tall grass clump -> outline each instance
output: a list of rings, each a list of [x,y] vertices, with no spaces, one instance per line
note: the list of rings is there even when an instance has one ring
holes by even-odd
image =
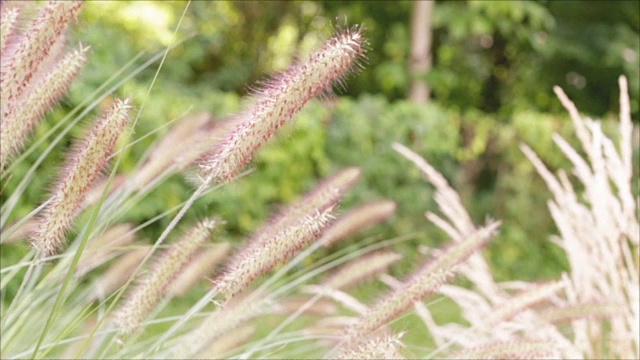
[[[342,27],[318,49],[260,85],[238,114],[217,121],[204,112],[184,116],[149,148],[133,169],[119,166],[137,142],[137,125],[146,103],[110,96],[122,84],[106,84],[46,132],[31,138],[43,116],[59,102],[83,66],[92,66],[89,47],[70,48],[65,36],[84,3],[71,1],[46,3],[1,3],[2,97],[0,176],[3,202],[0,223],[2,251],[22,250],[22,258],[6,257],[1,266],[0,351],[1,358],[406,358],[639,358],[638,237],[638,200],[632,196],[632,131],[626,80],[620,79],[620,143],[606,136],[599,121],[584,119],[562,91],[555,90],[571,116],[581,148],[573,148],[570,141],[554,135],[555,142],[574,166],[571,175],[559,169],[556,176],[526,144],[521,147],[554,196],[547,205],[560,233],[550,238],[566,252],[571,269],[557,279],[543,283],[495,281],[482,249],[500,236],[500,220],[473,221],[456,191],[428,161],[399,142],[391,145],[409,169],[415,166],[434,189],[438,211],[427,211],[425,217],[450,239],[444,247],[423,252],[414,266],[398,244],[420,236],[403,234],[391,239],[344,244],[353,234],[391,218],[403,204],[383,199],[343,210],[345,197],[363,175],[357,164],[335,172],[280,209],[240,245],[231,244],[224,233],[225,219],[211,209],[194,223],[186,216],[204,196],[212,197],[231,183],[241,181],[257,152],[313,98],[332,95],[332,89],[360,67],[368,47],[362,27]],[[125,217],[146,198],[167,202],[155,189],[172,176],[184,176],[194,185],[188,199],[147,221],[134,222]],[[87,132],[62,154],[58,174],[25,216],[15,209],[26,191],[35,184],[46,158],[54,158],[77,123],[87,123]],[[463,321],[440,323],[437,302],[453,303]],[[380,295],[374,300],[353,289],[364,282]],[[153,240],[143,238],[149,224],[163,224]],[[190,288],[206,278],[207,292]],[[165,59],[175,43],[151,60]],[[398,320],[413,319],[410,327],[398,326]],[[175,306],[176,297],[189,306]],[[100,104],[107,104],[101,112],[93,110]]]

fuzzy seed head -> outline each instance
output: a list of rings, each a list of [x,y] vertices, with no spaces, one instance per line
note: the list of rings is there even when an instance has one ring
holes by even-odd
[[[426,267],[423,271],[427,272],[442,269],[451,269],[456,265],[464,261],[481,248],[495,235],[497,228],[502,224],[498,221],[494,221],[473,233],[464,240],[454,244],[447,249]]]
[[[309,192],[301,199],[284,210],[276,217],[266,225],[256,232],[256,235],[249,242],[250,244],[260,246],[275,234],[285,228],[293,222],[302,217],[313,214],[318,211],[322,211],[337,204],[346,192],[354,186],[361,177],[361,170],[356,167],[353,167],[344,169],[320,182],[313,190]]]
[[[91,238],[88,243],[86,248],[81,257],[76,270],[76,275],[81,276],[100,266],[118,254],[121,249],[135,241],[135,233],[133,224],[124,223],[112,226],[104,231],[103,233]]]
[[[159,180],[169,171],[174,169],[180,171],[192,164],[208,149],[210,138],[216,135],[222,131],[223,125],[214,124],[211,115],[207,113],[199,113],[181,119],[158,143],[150,152],[149,158],[139,170],[135,172],[129,181],[136,189],[141,189]],[[188,143],[190,146],[183,146]]]
[[[139,246],[127,252],[118,258],[104,273],[95,283],[92,296],[97,299],[103,299],[125,284],[139,265],[148,254],[151,249],[151,246]]]
[[[538,286],[531,290],[527,291],[512,298],[504,304],[498,305],[487,320],[489,322],[499,323],[499,322],[512,319],[513,317],[531,307],[535,304],[540,302],[546,299],[566,286],[566,283],[562,281],[552,282]]]
[[[164,296],[170,284],[183,267],[200,249],[203,244],[209,240],[212,231],[218,222],[212,219],[207,219],[196,226],[186,233],[159,257],[147,275],[114,314],[114,321],[118,329],[118,336],[121,340],[126,336],[133,334],[141,325],[157,304]]]
[[[219,182],[228,182],[252,159],[256,151],[263,145],[311,99],[331,89],[332,84],[345,76],[364,54],[364,39],[359,29],[343,31],[328,41],[317,51],[304,61],[276,76],[258,92],[253,106],[239,116],[239,122],[235,129],[207,156],[201,162],[200,169],[205,177],[210,177]]]
[[[293,226],[303,218],[316,216],[318,212],[322,212],[334,207],[340,200],[346,191],[353,187],[360,177],[361,172],[359,168],[353,167],[342,170],[330,177],[325,179],[311,191],[305,195],[302,199],[285,209],[276,217],[267,224],[256,231],[254,236],[250,239],[244,249],[234,256],[229,263],[228,269],[233,269],[243,267],[245,262],[244,254],[259,253],[265,249],[271,241],[289,228]]]
[[[446,283],[449,279],[453,277],[453,272],[446,270],[437,270],[426,274],[420,274],[423,276],[415,276],[398,289],[389,293],[378,302],[353,326],[348,329],[348,343],[352,343],[355,340],[373,333],[380,328],[410,309],[414,302],[420,301],[426,297],[434,293],[442,285]]]
[[[552,323],[561,323],[583,318],[600,318],[604,319],[623,314],[624,307],[622,305],[604,304],[581,304],[577,305],[559,308],[551,307],[545,310],[541,313],[541,317],[545,320]]]
[[[31,84],[31,80],[41,70],[41,66],[48,57],[55,44],[59,42],[68,26],[69,21],[76,18],[82,6],[82,1],[51,1],[43,9],[20,42],[12,57],[2,62],[0,73],[1,98],[3,117],[9,106],[5,107],[5,104],[12,104],[20,97],[25,88]]]
[[[73,80],[79,72],[86,61],[86,54],[87,48],[81,48],[67,54],[53,69],[48,75],[39,81],[25,93],[19,104],[9,104],[0,125],[0,136],[2,140],[0,144],[0,169],[6,166],[8,159],[18,153],[26,140],[46,111],[52,107],[68,89]]]
[[[131,108],[127,101],[116,100],[110,110],[98,120],[84,140],[76,144],[70,154],[53,189],[49,202],[38,218],[38,224],[32,238],[32,243],[34,247],[45,255],[53,255],[62,247],[66,231],[70,228],[72,222],[88,191],[107,164],[109,158],[113,152],[116,142],[126,126]]]
[[[268,272],[277,265],[285,262],[292,257],[302,248],[317,238],[333,217],[331,213],[334,208],[329,208],[321,212],[317,210],[314,214],[305,216],[292,223],[280,231],[271,238],[263,242],[261,246],[248,246],[241,250],[235,257],[227,271],[216,281],[216,287],[219,292],[225,295],[227,299],[233,297],[260,276]]]
[[[372,333],[411,308],[414,302],[420,301],[432,294],[442,285],[455,275],[453,270],[455,266],[469,257],[491,238],[499,224],[497,221],[479,230],[461,243],[456,243],[437,258],[425,264],[396,289],[390,292],[372,307],[368,313],[354,326],[349,329],[348,336],[349,342]]]
[[[208,359],[227,358],[229,352],[248,342],[255,332],[255,325],[244,325],[228,332],[213,340],[206,348],[196,355],[196,359]]]

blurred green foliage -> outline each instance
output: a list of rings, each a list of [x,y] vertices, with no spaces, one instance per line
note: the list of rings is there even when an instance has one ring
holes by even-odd
[[[555,230],[545,205],[550,194],[518,148],[521,141],[530,144],[552,168],[567,164],[551,140],[551,133],[571,134],[569,119],[552,92],[552,85],[561,85],[582,111],[597,117],[610,117],[610,111],[617,111],[617,77],[623,73],[629,78],[633,114],[636,124],[639,112],[640,70],[640,3],[632,1],[611,2],[511,1],[436,2],[433,20],[433,69],[423,78],[432,89],[433,100],[424,106],[406,102],[410,79],[408,65],[412,1],[296,1],[257,2],[191,1],[177,33],[173,34],[187,3],[180,1],[88,2],[73,38],[92,47],[89,61],[62,107],[53,112],[35,136],[39,136],[139,53],[135,66],[162,52],[172,40],[182,41],[169,52],[148,97],[147,93],[160,63],[156,61],[115,91],[114,96],[130,97],[142,113],[131,139],[143,139],[134,145],[120,168],[124,172],[134,169],[141,154],[168,130],[165,124],[188,113],[207,110],[220,120],[241,109],[242,99],[255,83],[312,51],[347,18],[349,24],[364,24],[369,45],[364,71],[346,79],[345,89],[335,91],[341,96],[311,103],[297,117],[296,123],[258,154],[252,165],[255,171],[240,180],[213,192],[190,211],[191,219],[216,214],[227,220],[225,238],[235,239],[246,237],[284,203],[291,202],[323,178],[346,166],[362,166],[364,179],[345,201],[344,210],[367,201],[387,198],[398,202],[398,212],[391,222],[366,233],[387,238],[420,231],[422,244],[437,245],[447,238],[424,219],[424,211],[436,209],[431,190],[415,167],[390,149],[391,142],[399,141],[424,156],[459,190],[477,224],[489,216],[503,220],[501,234],[487,251],[499,278],[541,279],[557,275],[567,265],[557,249],[546,240]],[[187,199],[193,188],[182,176],[175,175],[146,198],[124,220],[142,222]],[[42,201],[42,191],[65,153],[59,148],[39,170],[39,175],[22,200],[16,219],[26,214]],[[144,230],[148,239],[154,239],[169,222],[166,218]],[[15,178],[21,178],[37,154],[16,169]],[[8,183],[5,194],[11,192],[15,184]]]

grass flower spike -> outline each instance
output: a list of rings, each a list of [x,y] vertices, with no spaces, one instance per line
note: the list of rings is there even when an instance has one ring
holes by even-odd
[[[216,288],[228,298],[233,297],[257,278],[293,256],[298,250],[317,238],[333,218],[332,213],[333,208],[331,207],[323,211],[302,217],[276,234],[261,247],[249,246],[241,251],[238,257],[241,261],[236,262],[216,283]]]
[[[3,61],[1,69],[2,78],[1,79],[3,112],[7,111],[4,105],[9,104],[13,106],[24,90],[31,82],[32,78],[36,75],[58,41],[60,41],[71,19],[76,17],[82,6],[82,1],[52,1],[44,7],[36,20],[19,44],[8,61]]]
[[[367,314],[361,318],[359,322],[349,330],[349,342],[370,334],[411,308],[412,304],[423,299],[434,292],[453,276],[453,267],[465,260],[487,242],[494,234],[500,222],[494,222],[481,229],[461,243],[456,243],[445,252],[434,260],[427,263],[418,270],[399,288],[389,293],[371,308]]]
[[[324,180],[312,191],[308,193],[301,199],[284,210],[270,222],[255,232],[256,234],[249,242],[250,246],[261,245],[267,241],[278,232],[284,229],[294,221],[301,217],[314,214],[317,211],[322,211],[331,206],[334,206],[342,197],[347,190],[354,186],[361,176],[361,170],[355,167],[351,167],[340,171],[334,175]]]
[[[342,216],[325,232],[320,240],[324,246],[328,248],[343,239],[368,227],[372,226],[389,218],[396,212],[396,205],[393,201],[387,200],[381,200],[368,203],[350,211],[346,214]]]
[[[326,179],[300,200],[286,209],[270,223],[257,231],[255,236],[249,240],[248,244],[231,259],[225,273],[217,280],[216,287],[228,297],[232,297],[259,276],[267,272],[277,265],[290,258],[300,249],[321,235],[322,231],[329,223],[332,218],[332,211],[345,192],[354,185],[360,176],[360,170],[356,168],[348,168]]]
[[[131,108],[126,101],[117,100],[109,111],[97,121],[85,139],[76,145],[69,155],[68,160],[62,169],[60,176],[54,185],[51,197],[38,219],[38,223],[32,237],[33,246],[45,255],[53,255],[63,246],[65,233],[70,227],[72,222],[88,191],[105,167],[119,137],[125,128]]]
[[[304,61],[277,75],[258,92],[254,103],[248,110],[238,116],[239,122],[233,131],[202,160],[199,167],[205,177],[210,177],[219,182],[228,182],[252,159],[256,151],[272,137],[276,131],[289,121],[310,99],[330,90],[333,83],[338,82],[349,72],[364,54],[364,40],[359,27],[341,32],[335,37],[326,42],[323,46]]]
[[[17,32],[19,20],[20,8],[7,5],[2,8],[2,33],[0,46],[3,54],[0,75],[0,101],[1,105],[0,134],[2,138],[0,149],[0,169],[5,168],[11,157],[18,153],[26,139],[42,116],[65,92],[85,62],[86,48],[81,48],[64,56],[64,34],[71,20],[76,17],[82,6],[81,1],[53,1],[44,7],[36,19],[27,28],[23,35]]]
[[[202,245],[208,241],[211,233],[218,222],[214,220],[206,220],[201,223],[183,235],[180,240],[170,246],[158,259],[154,266],[140,284],[135,288],[127,299],[114,314],[115,323],[118,328],[119,340],[122,341],[125,336],[133,334],[140,326],[156,305],[165,295],[171,283],[189,260],[200,250]]]
[[[66,55],[59,63],[45,78],[38,82],[36,87],[26,95],[20,107],[8,106],[8,112],[4,114],[0,134],[3,140],[0,146],[0,166],[6,165],[7,160],[18,152],[37,123],[48,109],[63,95],[86,61],[86,48],[81,48]]]

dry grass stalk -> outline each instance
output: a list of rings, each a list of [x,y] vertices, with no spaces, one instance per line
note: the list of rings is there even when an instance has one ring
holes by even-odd
[[[426,217],[448,235],[454,242],[460,242],[478,230],[462,203],[459,195],[439,172],[424,159],[401,144],[394,143],[392,148],[409,160],[425,174],[427,179],[436,189],[435,199],[439,209],[444,214],[444,218],[432,212],[427,212]],[[489,265],[479,252],[471,255],[467,261],[459,267],[459,271],[475,285],[476,289],[494,302],[500,301],[505,297],[493,279]]]
[[[627,81],[622,76],[619,81],[620,89],[620,132],[621,140],[618,151],[613,143],[603,132],[599,122],[582,118],[577,109],[559,87],[554,89],[563,104],[570,114],[583,150],[587,156],[586,160],[558,135],[553,136],[557,145],[574,165],[573,173],[585,188],[584,193],[581,197],[574,189],[567,175],[561,171],[555,177],[529,147],[523,146],[522,150],[545,181],[555,198],[549,202],[549,210],[562,236],[555,241],[566,251],[572,269],[568,276],[569,285],[567,292],[569,306],[578,306],[595,303],[608,304],[618,304],[621,314],[604,321],[596,316],[572,321],[574,343],[586,357],[608,357],[631,358],[640,356],[640,320],[638,247],[640,243],[640,228],[635,200],[631,191],[633,145],[631,141],[633,128],[630,117]],[[603,339],[607,339],[605,347],[597,346]]]
[[[321,232],[333,218],[332,214],[333,208],[331,207],[321,212],[319,211],[314,214],[304,216],[279,232],[259,247],[255,246],[248,246],[238,252],[234,258],[234,260],[224,273],[216,280],[215,288],[229,300],[260,276],[265,274],[278,265],[293,257],[298,251],[320,236]]]
[[[312,299],[310,296],[302,295],[289,297],[280,300],[279,303],[281,307],[281,314],[292,314],[299,310],[300,308],[305,307],[305,308],[301,315],[312,316],[319,316],[324,317],[336,314],[337,308],[332,302],[319,300],[313,302],[313,305],[307,306]]]
[[[335,302],[343,306],[347,309],[361,316],[365,316],[369,310],[367,306],[362,303],[354,297],[341,290],[325,286],[309,285],[304,288],[304,291],[311,294],[317,294],[331,299]]]
[[[569,323],[574,320],[594,317],[602,320],[616,316],[621,316],[623,307],[618,305],[600,304],[585,304],[583,305],[576,305],[559,308],[553,307],[545,309],[541,313],[541,317],[547,321],[554,324],[565,323]]]
[[[309,334],[317,334],[328,335],[328,339],[331,336],[335,336],[336,333],[340,333],[350,326],[352,326],[356,323],[358,319],[354,317],[346,316],[333,316],[329,317],[323,318],[320,319],[312,325],[306,328],[304,331]],[[336,345],[340,339],[333,341],[329,341],[330,339],[326,341],[329,345]]]
[[[543,341],[519,340],[506,342],[496,342],[480,345],[451,355],[450,359],[552,359],[557,358],[557,352],[553,351],[551,343]]]
[[[436,325],[428,309],[422,303],[414,303],[416,312],[428,328],[438,347],[433,354],[447,354],[449,346],[456,344],[468,349],[486,342],[499,341],[513,341],[518,338],[516,329],[527,329],[552,343],[562,344],[566,354],[573,356],[578,354],[565,337],[552,326],[543,326],[544,321],[528,310],[518,318],[518,323],[507,322],[487,327],[487,320],[498,306],[508,306],[511,296],[496,283],[485,259],[479,252],[470,255],[468,259],[457,267],[458,271],[474,284],[472,290],[450,285],[441,286],[439,291],[453,300],[461,307],[463,316],[473,325],[469,328],[454,324]],[[451,187],[443,176],[422,158],[400,144],[394,144],[394,149],[411,161],[424,172],[428,180],[436,189],[435,199],[445,218],[429,211],[425,216],[456,242],[460,242],[462,238],[477,229],[461,202],[457,192]],[[433,251],[435,258],[442,258],[443,251]]]
[[[551,282],[549,283],[536,286],[529,290],[510,298],[509,300],[502,304],[498,304],[492,311],[490,318],[484,320],[489,324],[498,323],[507,320],[507,321],[511,319],[528,308],[530,308],[548,298],[566,286],[565,282]]]

